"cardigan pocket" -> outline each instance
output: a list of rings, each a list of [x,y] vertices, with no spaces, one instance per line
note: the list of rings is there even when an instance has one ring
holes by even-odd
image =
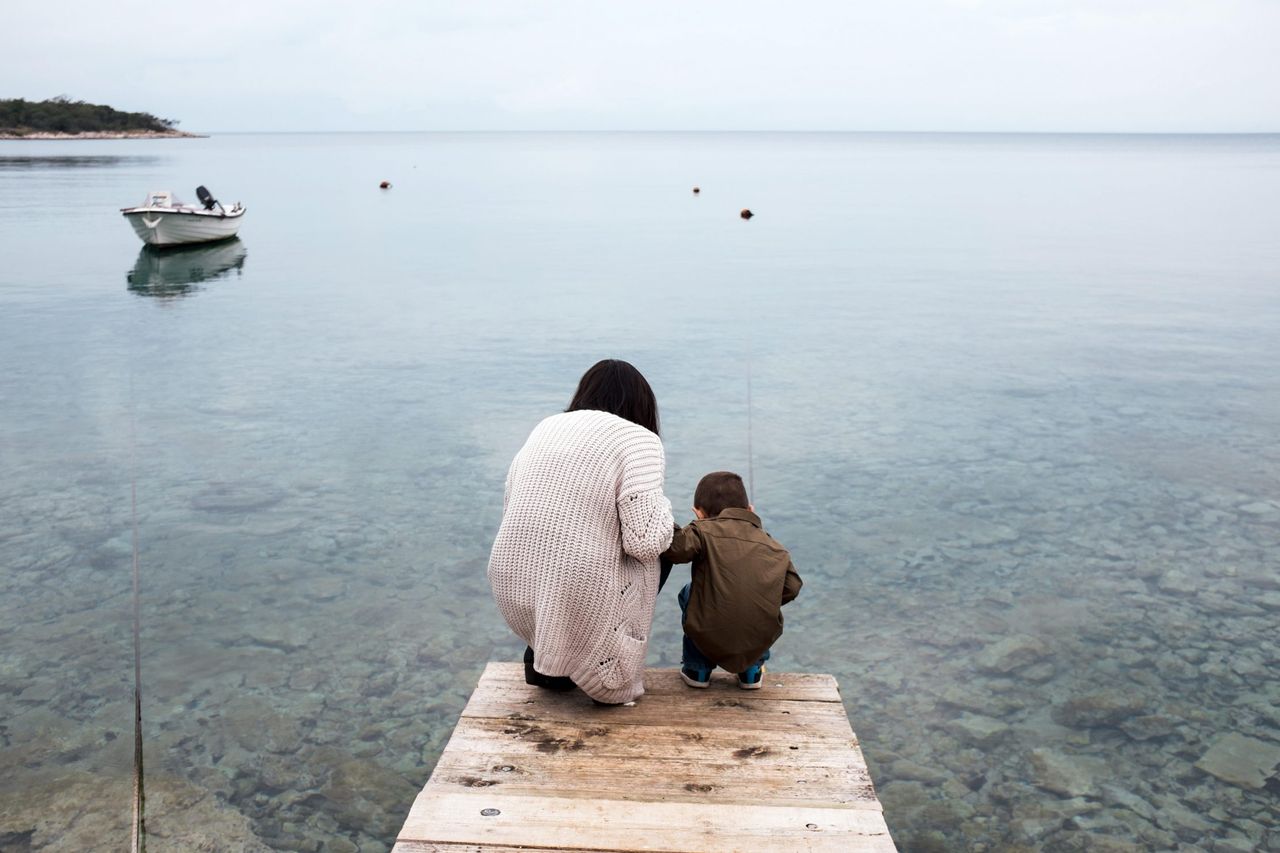
[[[618,643],[613,656],[600,661],[599,678],[607,689],[618,689],[633,682],[644,665],[644,659],[647,648],[647,636],[633,637],[630,623],[624,623],[617,629]]]

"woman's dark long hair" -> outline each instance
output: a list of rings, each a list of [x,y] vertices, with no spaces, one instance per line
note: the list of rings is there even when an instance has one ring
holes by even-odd
[[[634,366],[624,360],[606,359],[598,362],[585,372],[566,411],[597,410],[608,412],[659,434],[659,415],[655,396],[647,380]]]

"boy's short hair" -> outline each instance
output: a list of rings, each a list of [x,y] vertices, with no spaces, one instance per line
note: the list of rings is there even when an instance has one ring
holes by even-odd
[[[741,476],[735,473],[726,471],[708,473],[699,481],[694,494],[694,506],[704,511],[708,517],[716,517],[724,510],[730,508],[749,509],[750,502]]]

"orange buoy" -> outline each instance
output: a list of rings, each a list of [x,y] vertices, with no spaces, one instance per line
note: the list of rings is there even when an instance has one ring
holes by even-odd
[[[748,220],[754,216],[753,212],[749,209],[745,208],[740,211],[740,217],[745,220]]]
[[[384,180],[379,183],[380,189],[389,189],[393,185],[388,181]]]

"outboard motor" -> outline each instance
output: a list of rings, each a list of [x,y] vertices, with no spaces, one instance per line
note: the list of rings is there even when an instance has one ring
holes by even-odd
[[[196,188],[196,193],[198,198],[203,205],[205,210],[213,210],[215,206],[221,207],[218,201],[210,193],[205,186],[201,185]]]

